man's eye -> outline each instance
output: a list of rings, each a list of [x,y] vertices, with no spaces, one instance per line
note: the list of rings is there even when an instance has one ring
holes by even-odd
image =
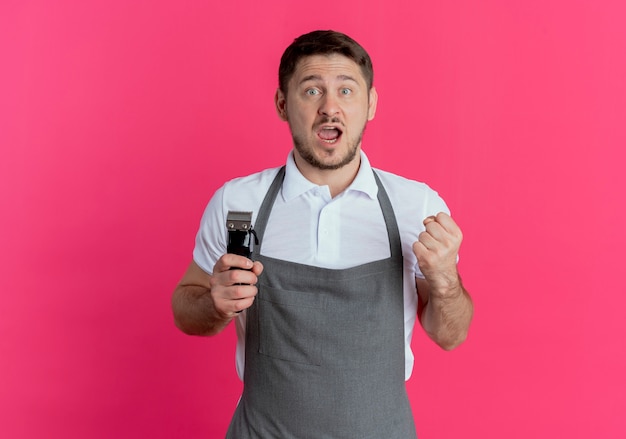
[[[346,95],[348,95],[352,93],[352,90],[348,88],[345,88],[341,89],[341,94]]]
[[[314,96],[319,94],[319,90],[315,89],[309,89],[305,92],[307,95]]]

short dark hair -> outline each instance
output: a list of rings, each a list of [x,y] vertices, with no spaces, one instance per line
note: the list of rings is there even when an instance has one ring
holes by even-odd
[[[281,58],[279,69],[279,88],[286,96],[288,83],[295,71],[297,65],[300,60],[305,57],[315,55],[324,55],[339,54],[345,56],[355,62],[360,67],[368,87],[370,90],[373,84],[373,66],[370,57],[363,47],[350,37],[342,33],[330,30],[318,30],[297,37],[291,45],[286,49]]]

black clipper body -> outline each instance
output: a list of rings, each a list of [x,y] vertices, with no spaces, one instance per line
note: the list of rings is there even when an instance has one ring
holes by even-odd
[[[236,211],[229,211],[227,217],[228,243],[226,252],[243,256],[250,258],[252,252],[253,238],[255,243],[258,243],[256,236],[251,224],[252,212]]]

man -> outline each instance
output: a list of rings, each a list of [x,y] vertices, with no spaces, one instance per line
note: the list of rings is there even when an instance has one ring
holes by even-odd
[[[346,438],[407,439],[416,435],[405,385],[414,364],[410,343],[416,315],[429,336],[446,351],[465,341],[474,308],[457,272],[457,257],[462,235],[441,198],[426,185],[379,170],[373,170],[360,146],[366,123],[375,117],[377,97],[370,58],[362,47],[346,35],[331,31],[315,31],[297,38],[282,56],[275,102],[279,117],[289,124],[294,146],[284,167],[271,169],[226,183],[211,199],[203,216],[192,262],[174,293],[172,302],[176,325],[187,334],[216,335],[234,319],[238,335],[237,368],[245,386],[229,429],[227,438]],[[258,241],[250,258],[227,252],[226,220],[230,212],[252,211],[252,222]]]

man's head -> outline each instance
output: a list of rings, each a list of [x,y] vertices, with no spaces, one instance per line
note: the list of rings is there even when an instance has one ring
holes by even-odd
[[[286,49],[281,58],[279,69],[279,89],[285,94],[287,94],[288,84],[296,69],[298,62],[303,58],[314,55],[328,55],[337,54],[342,55],[350,59],[359,66],[369,89],[371,89],[373,82],[373,68],[371,60],[365,49],[350,37],[342,33],[330,30],[325,31],[321,30],[317,30],[303,35],[295,39],[293,43]]]
[[[345,173],[356,173],[360,162],[359,152],[363,133],[367,122],[374,118],[377,102],[377,92],[372,85],[373,75],[371,60],[363,48],[353,40],[345,35],[334,31],[315,31],[297,38],[283,55],[279,71],[279,87],[275,96],[276,109],[280,118],[288,122],[294,143],[294,158],[303,175],[310,179],[313,172],[341,170]]]

